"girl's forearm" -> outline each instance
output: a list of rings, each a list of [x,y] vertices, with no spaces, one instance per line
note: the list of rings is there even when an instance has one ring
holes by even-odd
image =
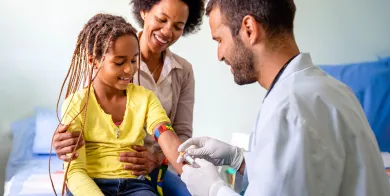
[[[176,134],[172,131],[168,130],[160,134],[160,135],[157,140],[165,156],[176,171],[177,173],[181,174],[182,172],[182,168],[183,164],[181,163],[177,163],[178,153],[177,149],[181,143],[181,141]],[[159,127],[164,124],[161,124],[156,127]]]

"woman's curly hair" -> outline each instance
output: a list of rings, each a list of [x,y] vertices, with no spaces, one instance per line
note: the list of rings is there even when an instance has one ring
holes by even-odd
[[[184,36],[193,33],[197,32],[200,28],[201,23],[202,25],[202,20],[205,10],[205,1],[203,0],[180,0],[183,2],[189,7],[189,14],[183,33]],[[131,0],[131,3],[133,7],[133,13],[135,17],[138,24],[142,27],[144,26],[144,22],[140,14],[141,10],[148,11],[150,11],[154,5],[158,4],[161,0]]]

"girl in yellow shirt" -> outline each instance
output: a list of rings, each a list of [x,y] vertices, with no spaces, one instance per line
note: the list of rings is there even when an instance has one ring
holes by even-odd
[[[68,126],[68,131],[81,131],[86,144],[68,156],[73,157],[76,152],[79,158],[64,163],[66,184],[69,190],[68,195],[117,195],[146,196],[157,195],[150,183],[149,178],[139,179],[128,170],[124,170],[125,164],[120,161],[120,153],[134,151],[131,147],[137,145],[143,145],[145,134],[153,134],[161,147],[165,155],[177,172],[181,174],[182,164],[176,164],[177,151],[180,141],[169,124],[170,122],[160,102],[152,92],[140,86],[133,85],[131,81],[139,66],[140,60],[140,54],[139,41],[134,28],[121,17],[105,14],[98,14],[90,19],[79,34],[71,65],[64,83],[68,84],[62,109],[62,116],[61,123]]]

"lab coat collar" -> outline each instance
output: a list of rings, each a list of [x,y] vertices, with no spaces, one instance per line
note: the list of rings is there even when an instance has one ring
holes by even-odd
[[[275,86],[282,81],[287,77],[292,74],[298,71],[311,67],[315,66],[314,65],[312,61],[311,57],[309,53],[301,53],[295,57],[287,66],[285,70],[280,77],[278,81],[275,85]]]

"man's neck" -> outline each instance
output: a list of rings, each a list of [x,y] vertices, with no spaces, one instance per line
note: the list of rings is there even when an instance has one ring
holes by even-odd
[[[261,56],[257,62],[258,66],[258,74],[259,72],[258,79],[258,83],[264,88],[268,90],[271,86],[272,83],[279,72],[286,63],[292,58],[298,54],[299,54],[299,50],[294,40],[289,40],[291,41],[286,41],[284,46],[269,52],[265,52],[265,55]]]

